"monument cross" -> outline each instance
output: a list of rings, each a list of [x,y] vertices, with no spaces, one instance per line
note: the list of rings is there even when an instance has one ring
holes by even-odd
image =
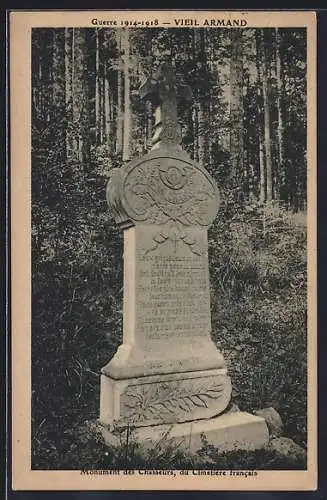
[[[179,146],[181,142],[181,131],[179,123],[177,110],[178,106],[178,99],[190,100],[192,96],[191,87],[178,82],[172,66],[166,63],[161,64],[152,78],[148,78],[141,87],[139,92],[142,99],[151,101],[155,108],[155,119],[154,134],[152,140],[152,144],[153,148],[157,148],[162,144],[166,144]]]
[[[185,438],[187,448],[195,451],[201,447],[201,434],[205,433],[209,441],[224,449],[259,447],[267,443],[268,433],[263,419],[241,412],[231,414],[225,413],[231,399],[231,383],[224,358],[211,337],[210,291],[207,230],[216,217],[219,205],[219,193],[214,180],[205,169],[193,161],[180,147],[181,136],[177,112],[178,98],[190,98],[190,88],[178,84],[171,66],[164,64],[159,67],[154,79],[147,80],[141,89],[141,95],[156,106],[156,120],[152,151],[142,157],[135,159],[112,171],[107,190],[107,199],[114,212],[116,222],[124,229],[124,293],[123,342],[112,359],[101,370],[100,420],[108,443],[113,437],[112,429],[115,424],[123,428],[130,424],[136,428],[136,439],[155,441],[173,425],[172,434],[177,440]]]

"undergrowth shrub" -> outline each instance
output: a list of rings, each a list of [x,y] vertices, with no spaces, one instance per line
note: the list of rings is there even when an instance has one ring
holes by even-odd
[[[107,363],[122,340],[122,306],[123,284],[122,261],[122,233],[115,226],[108,213],[105,197],[106,178],[92,175],[92,165],[89,172],[81,170],[81,166],[73,164],[55,165],[46,177],[39,170],[35,159],[32,195],[32,404],[33,450],[37,450],[40,436],[51,436],[50,444],[58,447],[63,440],[63,432],[76,422],[84,420],[86,416],[95,418],[98,414],[99,402],[99,369]],[[43,185],[45,179],[48,186]]]
[[[213,336],[226,357],[234,386],[233,399],[241,408],[249,411],[267,406],[273,406],[279,411],[285,424],[285,433],[302,445],[306,445],[306,372],[307,366],[306,349],[306,228],[294,220],[292,215],[278,207],[254,205],[232,215],[222,212],[211,229],[209,243]]]

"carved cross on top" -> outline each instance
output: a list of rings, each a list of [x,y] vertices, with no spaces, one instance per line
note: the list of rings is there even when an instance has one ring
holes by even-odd
[[[183,99],[190,100],[192,95],[190,87],[177,82],[176,76],[172,67],[166,63],[162,63],[159,67],[154,77],[147,79],[145,83],[141,86],[139,91],[141,98],[148,100],[156,107],[155,112],[155,124],[154,133],[152,141],[153,148],[157,148],[160,144],[179,145],[181,142],[181,132],[178,120],[177,107],[178,99]]]

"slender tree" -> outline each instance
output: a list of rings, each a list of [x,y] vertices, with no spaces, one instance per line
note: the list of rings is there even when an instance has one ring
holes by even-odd
[[[262,81],[262,54],[261,35],[259,29],[256,32],[256,57],[257,79],[257,96],[258,118],[258,134],[259,156],[259,199],[262,204],[266,201],[266,176],[265,155],[264,150],[263,127],[263,95],[262,88],[263,90]]]
[[[117,99],[116,124],[116,154],[122,154],[123,146],[123,107],[122,98],[123,94],[122,89],[122,66],[121,61],[122,39],[122,30],[118,28],[116,32],[118,53],[118,58],[116,66],[117,74]]]
[[[285,183],[286,179],[285,176],[284,153],[283,137],[284,133],[284,119],[282,105],[283,79],[283,72],[281,58],[281,43],[280,28],[275,28],[276,42],[275,52],[276,56],[276,74],[277,96],[277,112],[278,114],[277,121],[278,153],[279,178],[282,192],[285,190]]]
[[[195,59],[197,67],[197,97],[195,105],[196,109],[195,115],[196,125],[197,146],[198,150],[197,155],[197,159],[200,165],[203,166],[207,163],[208,151],[207,120],[208,112],[207,114],[208,87],[207,83],[208,79],[206,57],[206,43],[205,30],[201,29],[194,29],[194,39]]]
[[[122,157],[123,161],[129,160],[131,155],[131,135],[132,125],[131,106],[130,83],[130,51],[129,30],[124,28],[122,35],[123,68],[124,78],[124,118],[123,141],[123,155]]]
[[[101,145],[101,122],[100,115],[101,117],[100,108],[100,50],[99,35],[99,31],[97,27],[95,30],[95,46],[96,44],[95,51],[95,111],[96,133],[96,141],[97,145]]]
[[[271,134],[270,129],[271,125],[270,120],[270,112],[269,91],[268,70],[267,53],[266,55],[264,33],[262,30],[259,33],[262,49],[262,90],[263,98],[264,120],[264,148],[265,152],[266,174],[266,201],[270,202],[273,198],[272,166],[271,143]]]
[[[244,125],[243,90],[243,72],[242,49],[242,30],[238,29],[231,29],[230,34],[231,53],[230,62],[230,121],[231,125],[230,136],[230,146],[231,168],[230,177],[232,186],[239,186],[244,173],[244,142],[243,129]]]
[[[66,129],[66,154],[69,159],[73,154],[73,135],[72,131],[73,115],[72,109],[73,95],[73,28],[65,28],[65,111],[67,128]]]
[[[110,117],[110,91],[109,82],[108,67],[106,62],[104,65],[104,114],[105,136],[107,144],[109,144],[110,140],[110,136],[111,132],[110,127],[111,122]]]
[[[89,134],[89,98],[87,72],[87,30],[82,28],[73,28],[73,35],[73,110],[75,149],[76,158],[80,162],[85,164],[89,158],[90,143]]]

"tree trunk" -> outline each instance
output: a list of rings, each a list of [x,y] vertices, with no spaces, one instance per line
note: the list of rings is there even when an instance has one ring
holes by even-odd
[[[110,96],[109,80],[108,73],[107,65],[105,62],[104,67],[104,106],[105,128],[105,134],[106,142],[109,146],[110,142],[110,100],[109,102]]]
[[[248,168],[249,172],[248,181],[248,195],[249,201],[253,201],[255,198],[255,173],[254,166],[250,163]]]
[[[200,166],[204,167],[206,163],[206,136],[205,132],[206,128],[206,114],[204,104],[200,99],[198,106],[198,111],[197,115],[198,121],[198,161]]]
[[[280,35],[280,31],[277,27],[275,31],[276,35],[276,72],[277,94],[277,105],[278,121],[277,126],[278,148],[278,158],[280,177],[279,175],[280,183],[280,189],[283,198],[285,192],[286,184],[285,170],[284,159],[284,147],[283,142],[284,126],[284,122],[282,106],[282,96],[283,82],[282,69],[280,48],[281,40]]]
[[[196,115],[197,123],[197,143],[198,149],[197,156],[197,160],[203,168],[207,162],[208,148],[207,125],[207,102],[208,96],[206,91],[207,87],[207,82],[208,74],[207,76],[206,49],[206,44],[205,33],[203,29],[194,29],[194,40],[195,60],[199,71],[198,78],[197,100],[196,100],[195,105],[197,109]]]
[[[38,65],[39,71],[38,75],[39,83],[39,96],[40,98],[39,103],[40,117],[41,119],[44,115],[44,109],[43,103],[44,105],[43,90],[44,86],[43,88],[42,82],[43,78],[42,59],[41,53],[40,52],[39,61],[39,67]],[[41,86],[41,84],[42,85],[42,89]]]
[[[121,60],[121,40],[122,36],[121,29],[117,29],[117,44],[118,50],[117,73],[117,101],[116,124],[116,153],[120,155],[122,153],[123,145],[123,117],[122,94],[122,83]]]
[[[89,156],[89,106],[87,82],[87,56],[86,29],[80,28],[73,28],[73,52],[74,56],[73,65],[73,114],[75,134],[75,148],[76,158],[81,163],[87,163]]]
[[[146,104],[146,149],[150,150],[152,145],[153,125],[153,109],[151,101],[147,101]]]
[[[196,96],[195,96],[192,108],[192,112],[193,130],[193,157],[195,161],[199,161],[199,153],[198,155],[199,150],[198,131],[198,107],[197,103]]]
[[[43,72],[42,69],[42,54],[40,44],[40,38],[38,30],[32,30],[32,76],[32,108],[33,118],[42,121],[43,119],[43,99],[44,87],[42,79]]]
[[[257,99],[258,121],[258,133],[259,155],[259,197],[260,203],[264,203],[266,200],[266,180],[265,157],[264,151],[263,128],[263,107],[262,84],[262,50],[260,33],[257,29],[256,34],[256,57],[257,79]]]
[[[259,199],[262,204],[266,201],[266,173],[265,162],[264,145],[262,137],[262,133],[260,133],[259,136],[259,154],[260,174]]]
[[[215,70],[215,47],[212,38],[212,31],[208,29],[207,36],[207,54],[210,54],[207,58],[208,68],[210,72],[214,77],[219,76]],[[207,157],[209,165],[212,166],[213,162],[213,134],[209,134],[208,141],[208,153]],[[212,119],[214,119],[213,106],[213,100],[211,97],[209,100],[208,107],[207,111],[208,115],[207,117],[209,126],[212,122]]]
[[[96,27],[95,32],[95,46],[96,44],[95,53],[95,114],[96,136],[96,144],[99,145],[101,144],[101,126],[100,95],[100,58],[99,35],[99,31]]]
[[[129,33],[129,29],[124,29],[122,36],[122,45],[124,66],[124,119],[123,142],[123,153],[122,158],[123,162],[128,161],[131,155],[131,135],[132,121],[131,112],[130,89],[130,76],[129,72],[130,60],[130,52]]]
[[[243,73],[242,50],[242,31],[238,29],[232,29],[230,32],[231,54],[230,63],[230,121],[231,125],[230,138],[230,152],[231,164],[230,181],[232,187],[240,186],[242,177],[244,173],[244,148],[243,125],[244,118],[243,97]]]
[[[272,168],[271,147],[270,118],[270,114],[269,91],[267,75],[268,69],[267,60],[264,42],[264,35],[261,31],[262,57],[262,85],[263,97],[264,119],[264,145],[266,165],[266,201],[270,202],[273,198]]]
[[[99,114],[99,139],[101,146],[105,142],[106,138],[105,133],[105,77],[104,73],[105,69],[105,65],[106,63],[103,49],[104,35],[104,30],[99,30],[99,49],[100,47],[99,54],[99,103],[100,107]]]
[[[244,72],[243,75],[243,112],[244,112],[242,121],[243,123],[248,123],[248,127],[243,127],[243,168],[242,191],[242,196],[245,201],[249,200],[253,193],[253,169],[251,166],[251,148],[252,144],[249,135],[250,120],[247,122],[249,116],[244,114],[248,111],[250,100],[250,78],[248,72]]]
[[[73,154],[73,143],[72,124],[73,120],[72,105],[72,97],[73,93],[72,82],[72,76],[73,78],[72,69],[73,57],[72,52],[73,48],[72,44],[73,40],[73,28],[65,28],[65,100],[66,122],[66,155],[69,159]]]
[[[62,153],[64,153],[65,145],[65,126],[64,122],[65,118],[65,29],[53,29],[53,47],[52,70],[52,108],[53,120],[52,122],[55,128],[58,141],[58,145]]]

